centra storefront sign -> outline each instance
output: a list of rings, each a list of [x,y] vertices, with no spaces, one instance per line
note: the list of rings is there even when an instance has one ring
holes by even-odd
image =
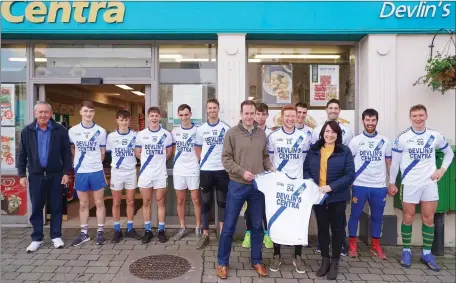
[[[65,23],[73,22],[82,23],[95,23],[102,18],[105,23],[122,23],[125,15],[125,7],[123,3],[118,1],[102,1],[98,2],[90,1],[80,1],[70,2],[66,1],[52,2],[45,2],[41,1],[27,2],[26,6],[22,13],[14,13],[14,5],[24,1],[3,1],[1,5],[1,13],[4,20],[11,23],[23,23],[24,21],[32,23],[54,23],[58,22]]]

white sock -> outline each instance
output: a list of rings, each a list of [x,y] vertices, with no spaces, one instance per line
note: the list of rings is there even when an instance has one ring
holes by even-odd
[[[404,248],[403,250],[404,252],[407,251],[411,253],[411,249],[407,248]]]
[[[88,224],[82,224],[81,227],[81,232],[86,233],[84,234],[88,234]]]
[[[431,250],[429,250],[423,249],[423,255],[426,255],[431,254]]]
[[[101,232],[99,231],[103,232],[104,230],[104,224],[98,224],[98,232]]]

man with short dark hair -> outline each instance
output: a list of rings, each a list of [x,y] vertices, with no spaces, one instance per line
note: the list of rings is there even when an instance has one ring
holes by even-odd
[[[226,196],[228,189],[229,178],[227,173],[221,163],[223,146],[223,141],[226,133],[231,127],[219,119],[220,104],[217,99],[211,98],[206,102],[207,122],[197,128],[196,139],[194,145],[194,149],[197,157],[200,162],[200,181],[202,205],[202,215],[203,233],[197,245],[197,249],[203,249],[210,243],[209,232],[209,214],[213,205],[214,188],[216,193],[216,200],[218,208],[218,218],[220,231],[222,231],[224,220],[226,201]]]
[[[168,174],[167,173],[166,162],[172,155],[172,138],[171,133],[160,126],[161,112],[158,107],[150,107],[147,112],[149,122],[149,126],[145,129],[139,132],[137,136],[135,154],[141,161],[141,166],[139,174],[138,183],[143,201],[143,212],[145,232],[141,242],[145,244],[150,242],[153,236],[151,226],[151,204],[153,192],[155,194],[155,198],[158,208],[158,218],[159,222],[158,233],[159,242],[163,243],[168,240],[165,231],[166,205],[167,183]]]
[[[51,241],[55,248],[64,248],[64,243],[61,238],[62,216],[62,193],[66,193],[62,189],[62,185],[65,186],[69,184],[69,176],[71,172],[71,155],[68,136],[68,131],[51,118],[53,114],[51,107],[47,102],[37,102],[34,108],[35,120],[21,131],[18,158],[16,165],[21,184],[25,189],[29,185],[30,198],[32,206],[31,211],[30,221],[33,227],[33,231],[31,235],[32,242],[26,249],[27,253],[37,251],[43,244],[43,209],[47,199],[49,203],[51,217],[50,224],[50,233]]]
[[[378,112],[374,109],[366,109],[362,114],[362,118],[364,126],[364,131],[351,140],[349,147],[354,157],[355,167],[355,180],[352,187],[352,194],[351,213],[348,224],[349,234],[349,247],[348,256],[353,257],[358,257],[357,244],[358,223],[366,202],[366,200],[369,204],[371,215],[371,234],[372,238],[370,251],[375,256],[383,260],[387,258],[381,247],[380,240],[382,228],[384,208],[386,204],[386,197],[387,193],[386,182],[386,173],[389,169],[391,164],[391,144],[389,139],[383,136],[376,131],[376,127],[378,122]]]
[[[192,115],[191,108],[188,104],[183,104],[178,107],[177,112],[181,125],[173,129],[171,133],[173,138],[174,157],[173,176],[173,180],[177,203],[177,209],[180,225],[180,230],[174,237],[175,240],[180,240],[187,235],[185,223],[185,201],[188,188],[194,207],[195,219],[196,221],[195,236],[199,238],[202,236],[201,221],[201,209],[199,183],[200,183],[199,176],[200,173],[198,160],[194,150],[194,145],[196,137],[196,133],[198,128],[191,120]]]
[[[79,212],[81,227],[81,231],[77,238],[72,242],[72,246],[78,246],[90,240],[88,233],[89,207],[89,194],[91,190],[96,207],[96,212],[98,224],[98,230],[96,236],[96,245],[102,245],[106,242],[104,232],[104,223],[106,214],[104,200],[104,189],[107,185],[102,163],[104,159],[106,150],[106,131],[94,122],[95,110],[94,102],[89,101],[83,101],[81,105],[80,114],[83,120],[77,125],[72,127],[69,131],[70,142],[72,143],[71,150],[74,158],[75,186],[79,200]]]
[[[227,206],[225,212],[225,220],[219,241],[218,256],[217,276],[222,279],[226,279],[228,275],[227,269],[232,246],[232,237],[236,227],[236,223],[244,202],[247,201],[252,227],[251,261],[254,268],[260,276],[267,276],[267,271],[262,263],[262,259],[261,248],[263,240],[262,217],[264,213],[264,194],[254,188],[252,183],[256,175],[265,171],[274,170],[270,160],[266,145],[266,136],[263,130],[259,129],[255,119],[255,103],[250,100],[246,100],[241,105],[241,120],[238,125],[230,129],[225,136],[223,147],[222,162],[223,166],[230,176],[229,187],[227,197]]]
[[[266,125],[266,121],[269,115],[268,110],[268,106],[264,103],[257,103],[256,106],[255,116],[255,120],[258,124],[257,127],[264,130],[267,137],[272,132]],[[251,248],[251,226],[252,228],[251,222],[248,216],[249,214],[249,207],[247,206],[244,213],[244,217],[246,225],[246,231],[242,245],[245,248]],[[273,243],[269,235],[267,228],[267,222],[266,215],[264,212],[263,216],[264,238],[263,242],[266,248],[270,249],[273,248]]]
[[[110,133],[107,138],[106,151],[112,153],[110,186],[113,199],[112,213],[114,222],[114,235],[112,239],[112,243],[119,243],[123,236],[120,224],[120,209],[122,198],[122,190],[126,189],[126,201],[127,227],[125,236],[130,238],[141,239],[141,236],[133,229],[134,217],[134,203],[137,184],[137,177],[136,170],[137,160],[134,153],[137,133],[130,128],[131,114],[126,110],[118,110],[116,114],[116,121],[118,125],[118,129]]]
[[[305,123],[306,117],[307,119],[308,108],[307,104],[302,102],[299,102],[295,104],[297,114],[296,119],[295,127],[299,130],[304,131],[309,138],[310,139],[311,138],[313,130],[307,125]]]

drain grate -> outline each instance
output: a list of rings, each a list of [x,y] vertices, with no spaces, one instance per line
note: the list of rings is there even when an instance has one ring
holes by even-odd
[[[181,257],[170,255],[154,255],[150,256],[144,257],[134,262],[129,266],[129,270],[131,274],[139,278],[149,280],[166,280],[175,278],[180,276],[184,274],[190,270],[191,266],[189,262],[185,259]]]

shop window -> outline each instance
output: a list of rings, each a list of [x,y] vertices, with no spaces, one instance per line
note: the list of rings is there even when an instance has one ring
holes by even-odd
[[[350,45],[299,45],[295,44],[263,45],[250,44],[248,48],[248,98],[257,102],[265,102],[275,114],[284,104],[295,104],[299,102],[305,102],[309,107],[309,113],[313,113],[313,117],[317,124],[325,119],[324,109],[327,103],[332,97],[340,100],[342,110],[340,118],[354,124],[354,120],[355,98],[355,54],[354,47]]]
[[[2,171],[1,198],[1,206],[2,214],[13,215],[26,215],[27,206],[27,198],[25,189],[19,185],[19,179],[16,175],[16,169],[15,169],[18,152],[18,147],[20,140],[20,133],[27,121],[27,103],[26,98],[27,94],[26,87],[27,62],[26,57],[26,45],[21,45],[1,44],[1,91],[0,95],[1,113],[1,167]]]
[[[73,45],[69,44],[39,44],[34,46],[34,76],[37,77],[138,77],[150,77],[151,73],[151,46],[145,45],[101,45],[77,44]]]
[[[192,109],[192,121],[196,124],[203,124],[206,120],[206,103],[207,99],[216,97],[216,81],[217,77],[216,68],[216,48],[215,44],[172,45],[165,44],[159,46],[160,69],[159,76],[159,106],[163,114],[162,126],[171,132],[174,127],[181,125],[177,115],[177,109],[180,104],[188,104]],[[168,185],[167,205],[166,206],[167,221],[178,223],[177,216],[175,191],[173,188],[173,180],[172,174],[169,174]],[[186,223],[194,223],[194,211],[190,193],[187,189],[187,195],[185,203],[185,213],[187,216]],[[173,164],[173,157],[167,163],[168,172],[172,172]],[[210,214],[210,224],[214,224],[214,210]]]
[[[216,48],[215,44],[201,44],[197,45],[159,45],[160,70],[159,81],[159,106],[164,113],[163,116],[162,126],[169,130],[175,126],[179,126],[180,122],[177,115],[177,109],[180,104],[187,104],[191,106],[192,110],[192,121],[196,124],[200,124],[206,121],[205,104],[207,99],[216,97],[216,81],[217,77],[216,68]]]

